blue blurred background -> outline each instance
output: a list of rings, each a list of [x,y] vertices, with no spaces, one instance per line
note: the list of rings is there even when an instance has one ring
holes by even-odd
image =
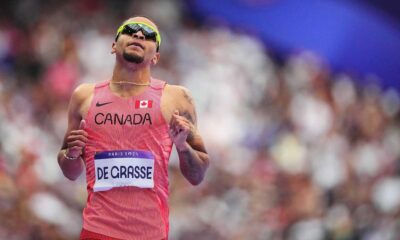
[[[211,18],[223,20],[225,25],[235,29],[241,29],[257,34],[267,46],[283,56],[299,51],[310,50],[314,51],[328,63],[333,70],[354,72],[373,75],[377,77],[376,82],[385,87],[393,86],[400,88],[400,81],[396,81],[400,73],[400,30],[399,25],[400,3],[393,1],[356,1],[343,0],[335,1],[308,0],[304,1],[288,0],[284,1],[272,0],[256,1],[237,0],[205,1],[192,1],[192,8],[202,20]]]
[[[277,240],[400,240],[400,96],[400,4],[395,1],[349,0],[324,1],[266,0],[161,0],[133,1],[77,0],[67,1],[45,0],[5,0],[0,2],[0,239],[77,239],[82,225],[81,213],[86,201],[85,175],[73,183],[63,177],[56,160],[67,125],[67,104],[72,91],[79,83],[103,81],[111,77],[115,56],[110,54],[115,32],[122,21],[134,15],[147,15],[159,25],[163,39],[160,62],[154,69],[154,76],[175,84],[180,84],[192,90],[199,118],[199,126],[212,160],[206,179],[200,186],[192,187],[180,173],[176,152],[172,154],[170,164],[170,240],[232,239]]]

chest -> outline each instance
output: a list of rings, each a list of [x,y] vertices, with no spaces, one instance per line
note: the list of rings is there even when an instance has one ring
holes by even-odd
[[[109,92],[101,93],[95,93],[95,91],[91,94],[87,96],[80,106],[79,111],[82,118],[85,119],[90,111],[98,113],[97,118],[98,121],[102,121],[117,123],[121,122],[134,123],[132,124],[154,122],[153,119],[161,117],[164,122],[169,123],[170,120],[174,111],[180,108],[178,99],[172,91],[168,91],[168,87],[158,93],[154,92],[149,94],[139,94],[138,96],[126,97],[117,97]]]

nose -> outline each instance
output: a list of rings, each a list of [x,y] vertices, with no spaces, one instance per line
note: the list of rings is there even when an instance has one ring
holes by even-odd
[[[137,31],[138,32],[132,34],[132,37],[135,38],[142,40],[145,40],[145,36],[142,31],[143,30],[141,30]]]

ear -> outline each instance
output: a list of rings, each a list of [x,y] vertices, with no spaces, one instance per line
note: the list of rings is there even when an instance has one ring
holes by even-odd
[[[114,54],[116,51],[116,42],[113,42],[112,45],[111,54]]]
[[[151,60],[151,64],[154,65],[156,65],[158,62],[160,58],[160,54],[158,51]]]

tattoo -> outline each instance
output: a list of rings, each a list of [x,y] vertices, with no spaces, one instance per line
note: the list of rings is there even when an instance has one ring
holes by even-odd
[[[188,111],[185,111],[181,113],[181,117],[182,116],[189,120],[193,125],[195,124],[192,116]],[[194,126],[191,126],[191,128],[187,138],[188,143],[189,142],[193,141],[194,137],[194,131],[195,133]]]
[[[181,113],[181,116],[185,117],[187,119],[193,124],[195,124],[195,120],[194,120],[192,115],[187,111],[185,111]]]
[[[195,108],[194,110],[194,124],[196,124],[197,120],[197,114]]]
[[[188,95],[187,91],[183,90],[182,89],[185,98],[186,98],[191,105],[193,105],[193,98],[192,97]]]
[[[184,151],[178,151],[178,155],[180,160],[180,167],[182,172],[187,179],[191,182],[200,182],[204,176],[204,172],[203,168],[200,163],[198,158],[199,158],[194,150],[188,150]]]
[[[197,115],[195,109],[193,115],[191,114],[187,111],[183,112],[182,115],[183,116],[187,118],[188,120],[194,124],[196,124],[197,119]],[[194,104],[193,99],[187,92],[186,90],[182,90],[183,92],[183,94],[185,98],[189,103],[189,104],[193,106],[194,109]]]

